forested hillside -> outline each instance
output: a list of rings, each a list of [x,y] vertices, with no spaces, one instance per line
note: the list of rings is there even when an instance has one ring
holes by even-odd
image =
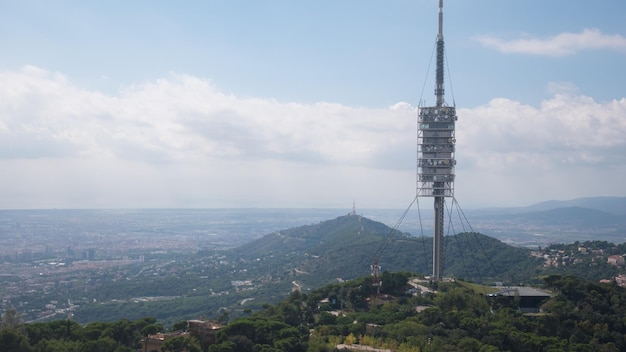
[[[432,272],[432,237],[416,237],[397,232],[383,224],[360,216],[352,215],[341,217],[318,224],[289,229],[268,235],[232,251],[243,260],[254,259],[269,270],[275,271],[291,272],[298,281],[310,288],[314,288],[338,278],[348,279],[366,275],[375,257],[384,270],[395,271],[412,271],[426,274]],[[542,261],[530,256],[530,250],[507,245],[495,239],[476,233],[463,233],[452,236],[446,236],[446,244],[444,252],[444,263],[446,275],[481,282],[529,282],[536,274],[536,270]]]
[[[275,303],[287,296],[292,289],[297,288],[307,293],[326,284],[371,275],[371,265],[376,257],[385,272],[414,272],[427,276],[432,270],[432,238],[412,236],[394,231],[385,225],[360,216],[350,215],[310,225],[275,232],[233,250],[174,257],[159,264],[147,264],[121,274],[102,272],[94,282],[97,286],[89,293],[93,300],[75,300],[80,306],[75,312],[75,319],[83,323],[98,320],[113,321],[123,317],[133,320],[152,315],[168,324],[181,319],[192,319],[200,317],[218,317],[225,308],[234,316],[241,315],[245,309],[257,310],[265,303]],[[445,237],[444,276],[491,285],[498,281],[506,284],[541,284],[543,276],[552,274],[567,275],[573,273],[582,278],[592,280],[611,279],[624,271],[624,266],[608,264],[608,255],[626,253],[624,247],[598,241],[552,246],[533,251],[508,245],[493,238],[476,233],[462,233]],[[73,294],[76,298],[85,295],[84,290]]]
[[[345,346],[407,352],[449,351],[623,351],[626,347],[625,341],[626,291],[614,284],[599,284],[568,276],[548,276],[543,284],[555,294],[543,304],[541,314],[524,315],[518,310],[516,297],[487,296],[479,286],[460,281],[427,284],[433,291],[409,293],[409,273],[385,273],[382,277],[383,285],[378,295],[368,276],[339,284],[328,285],[306,294],[296,291],[276,305],[267,305],[261,310],[228,322],[218,333],[214,343],[203,343],[193,334],[174,337],[162,346],[164,351],[257,352],[277,352],[281,351],[308,352],[336,351]],[[0,331],[0,351],[30,352],[57,351],[135,351],[141,348],[141,338],[160,330],[187,329],[187,324],[182,322],[165,329],[153,317],[134,321],[124,320],[108,323],[91,323],[84,326],[68,320],[23,325],[13,311],[4,314]]]

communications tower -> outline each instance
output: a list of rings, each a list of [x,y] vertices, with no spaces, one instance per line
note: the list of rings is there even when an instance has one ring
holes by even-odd
[[[434,197],[434,225],[433,248],[433,271],[432,276],[434,280],[439,281],[443,278],[443,245],[445,198],[454,197],[455,161],[455,123],[457,119],[455,106],[448,106],[444,99],[444,50],[443,27],[443,0],[439,0],[439,9],[438,32],[436,40],[436,79],[434,92],[436,97],[436,102],[434,106],[418,106],[418,148],[417,159],[418,163],[417,180],[417,197]]]

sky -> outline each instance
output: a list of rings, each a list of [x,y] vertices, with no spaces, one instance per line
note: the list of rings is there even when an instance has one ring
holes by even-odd
[[[438,0],[193,1],[137,0],[128,1],[0,0],[0,209],[97,208],[353,208],[406,208],[416,195],[417,106],[434,104],[434,48],[437,32]],[[446,47],[446,103],[458,107],[455,198],[463,208],[523,206],[547,200],[564,200],[594,196],[626,196],[626,2],[620,0],[589,1],[585,0],[445,0],[443,33]]]

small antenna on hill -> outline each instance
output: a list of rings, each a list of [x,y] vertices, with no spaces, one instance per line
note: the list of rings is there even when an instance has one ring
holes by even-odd
[[[372,265],[371,266],[372,284],[376,289],[376,296],[380,295],[380,290],[381,282],[379,278],[380,271],[380,267],[378,262],[378,258],[375,257]]]

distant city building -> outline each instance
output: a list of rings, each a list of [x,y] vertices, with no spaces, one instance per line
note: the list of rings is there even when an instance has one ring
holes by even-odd
[[[198,340],[203,348],[216,342],[216,334],[223,326],[213,321],[195,320],[188,320],[188,332]]]
[[[503,296],[512,299],[517,299],[518,301],[520,311],[524,313],[530,313],[539,312],[541,304],[552,297],[552,293],[537,288],[521,286],[512,286],[510,287],[500,287],[500,289],[497,293],[488,294],[489,297]]]
[[[624,257],[621,255],[612,255],[608,257],[608,264],[613,264],[611,265],[619,266],[624,265],[625,261]]]
[[[153,335],[149,335],[142,340],[142,352],[162,352],[162,345],[167,341],[173,338],[191,336],[195,337],[200,344],[203,350],[207,349],[209,345],[214,344],[216,340],[216,334],[223,326],[213,321],[197,320],[189,320],[187,331],[177,331],[169,333],[158,333]]]
[[[614,278],[614,279],[618,285],[618,286],[622,287],[626,287],[626,275],[623,274],[615,277]]]
[[[188,335],[188,332],[180,331],[169,333],[159,333],[152,335],[148,335],[143,341],[142,351],[155,352],[162,352],[161,346],[168,340],[177,337],[184,337]]]

